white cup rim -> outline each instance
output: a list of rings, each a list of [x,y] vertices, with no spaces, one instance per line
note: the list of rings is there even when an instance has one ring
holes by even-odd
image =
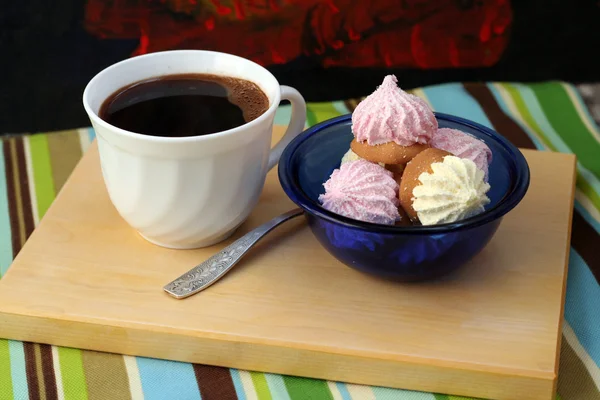
[[[169,50],[146,54],[126,59],[111,65],[100,71],[89,81],[84,90],[82,98],[84,108],[93,123],[110,130],[114,133],[120,135],[133,139],[144,140],[157,143],[178,143],[195,142],[211,140],[233,135],[259,125],[269,117],[279,105],[281,95],[280,90],[276,91],[272,103],[266,111],[257,118],[238,127],[206,135],[178,137],[167,137],[146,135],[122,129],[103,120],[91,107],[89,103],[89,94],[90,88],[103,78],[104,75],[129,63],[139,62],[141,58],[148,59],[155,57],[162,57],[170,55],[201,54],[230,58],[234,62],[250,63],[264,70],[274,81],[278,88],[280,85],[276,78],[264,67],[248,59],[231,54],[222,52],[203,50]],[[258,84],[260,83],[247,78],[243,78]],[[102,103],[107,100],[103,98]],[[262,92],[266,91],[261,87]]]

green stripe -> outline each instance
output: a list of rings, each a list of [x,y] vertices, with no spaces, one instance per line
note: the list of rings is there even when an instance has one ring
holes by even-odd
[[[292,400],[318,399],[321,400],[333,400],[333,396],[330,391],[326,381],[298,377],[284,376],[284,381],[288,392]]]
[[[542,143],[547,147],[553,151],[558,151],[551,141],[547,138],[544,132],[540,127],[527,106],[518,89],[514,85],[510,84],[505,84],[501,86],[503,86],[509,94],[513,100],[517,109],[526,123],[533,129],[539,138]]]
[[[9,348],[9,344],[8,340],[0,339],[0,399],[13,399],[13,389],[11,375],[10,357]]]
[[[512,99],[518,111],[523,119],[531,128],[542,143],[549,149],[556,152],[559,152],[567,150],[570,152],[574,151],[570,148],[566,149],[558,149],[552,142],[545,132],[539,125],[534,117],[531,113],[519,90],[515,85],[509,84],[501,84],[505,89]],[[589,199],[596,208],[600,210],[600,197],[597,192],[593,187],[578,170],[576,180],[577,186]],[[550,116],[545,113],[548,120],[551,124]],[[565,142],[565,146],[569,146]],[[562,136],[560,138],[562,141]]]
[[[264,374],[259,372],[252,372],[251,370],[250,375],[252,380],[259,400],[272,400],[269,388]]]
[[[56,194],[52,174],[52,170],[47,135],[43,134],[29,136],[29,141],[34,179],[34,184],[36,192],[38,214],[41,219],[53,201]]]
[[[436,394],[438,393],[434,394],[436,400],[448,400],[448,396],[444,394]]]
[[[324,121],[338,116],[343,114],[330,102],[325,103],[310,103],[308,107],[310,109],[311,113],[315,120],[315,123],[319,123]]]
[[[82,351],[77,349],[58,347],[59,360],[63,386],[65,400],[88,400],[87,387],[83,366],[82,355]]]
[[[315,114],[310,107],[307,106],[307,125],[310,127],[318,123],[317,118]]]
[[[563,86],[557,83],[553,83],[535,84],[530,86],[534,92],[547,118],[557,133],[569,147],[577,156],[582,165],[584,166],[597,176],[600,176],[600,163],[597,162],[600,151],[600,144],[588,129],[580,118],[579,114]]]
[[[584,193],[596,208],[600,211],[600,196],[589,183],[585,178],[584,179],[578,171],[577,173],[576,184],[579,190]]]

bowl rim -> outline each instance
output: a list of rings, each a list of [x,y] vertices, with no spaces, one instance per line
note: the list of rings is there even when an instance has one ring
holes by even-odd
[[[281,157],[278,168],[279,181],[285,193],[292,201],[309,214],[336,224],[359,230],[392,234],[442,234],[477,227],[491,222],[502,217],[514,208],[524,198],[530,183],[530,172],[528,164],[520,150],[504,137],[493,130],[473,121],[460,117],[443,113],[434,112],[436,119],[448,121],[472,128],[487,136],[501,145],[512,157],[515,164],[517,173],[511,190],[498,204],[483,213],[456,222],[425,226],[400,226],[379,224],[361,221],[333,213],[327,210],[307,196],[292,176],[291,161],[296,151],[307,139],[330,126],[342,123],[351,119],[351,113],[346,114],[324,121],[309,128],[293,139],[286,147]]]

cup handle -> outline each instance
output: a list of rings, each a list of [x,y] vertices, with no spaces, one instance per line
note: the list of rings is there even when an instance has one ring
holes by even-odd
[[[284,149],[292,140],[294,138],[304,130],[306,118],[306,104],[304,99],[300,93],[295,89],[288,86],[283,85],[280,86],[281,96],[281,100],[289,100],[292,107],[292,115],[287,129],[280,141],[271,150],[268,162],[268,170],[271,170],[278,162]]]

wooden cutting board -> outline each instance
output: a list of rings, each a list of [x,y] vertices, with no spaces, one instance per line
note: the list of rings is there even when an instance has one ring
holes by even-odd
[[[233,238],[215,247],[197,250],[169,250],[147,243],[126,224],[111,205],[101,178],[97,148],[92,145],[0,284],[0,337],[95,350],[358,383],[497,399],[552,400],[556,383],[574,191],[575,157],[564,154],[524,151],[531,169],[531,186],[523,202],[505,218],[494,239],[480,255],[457,273],[437,282],[414,284],[391,283],[362,274],[339,263],[316,242],[303,219],[294,220],[274,230],[227,277],[200,294],[185,300],[175,300],[164,293],[161,287],[255,226],[293,207],[279,186],[275,169],[269,174],[259,205]]]

